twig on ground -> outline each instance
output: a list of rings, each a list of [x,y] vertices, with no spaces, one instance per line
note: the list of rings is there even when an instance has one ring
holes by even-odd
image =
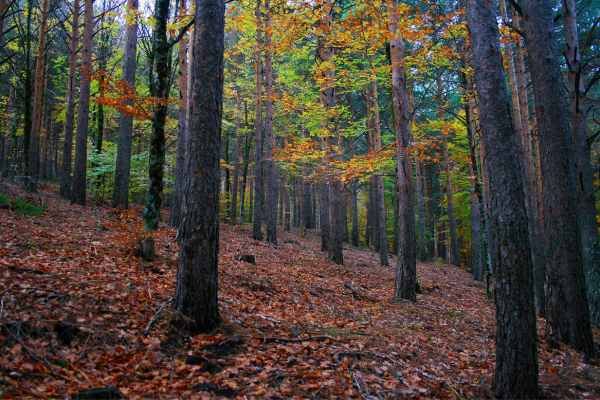
[[[148,336],[149,333],[153,326],[158,320],[159,319],[161,314],[165,307],[173,301],[173,297],[169,297],[166,301],[160,304],[155,313],[146,326],[146,327],[144,331],[144,337]]]
[[[260,340],[264,343],[272,343],[276,342],[285,343],[299,343],[307,341],[314,341],[327,340],[338,341],[338,339],[328,335],[319,335],[315,336],[311,336],[303,338],[299,337],[295,338],[275,337],[253,337]]]

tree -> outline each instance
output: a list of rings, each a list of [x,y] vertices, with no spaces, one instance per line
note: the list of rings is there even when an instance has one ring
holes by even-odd
[[[121,111],[119,121],[119,138],[115,170],[115,178],[112,203],[114,207],[127,208],[128,204],[131,157],[132,134],[133,128],[133,117],[124,111]],[[123,67],[123,81],[127,86],[129,90],[135,93],[135,78],[137,46],[137,33],[138,25],[137,20],[138,0],[128,0],[126,19],[127,23]],[[132,99],[126,99],[125,104],[132,105]]]
[[[188,49],[188,43],[187,34],[184,33],[179,43],[178,55],[179,67],[179,96],[180,103],[178,113],[178,121],[179,125],[178,130],[176,157],[175,184],[173,191],[173,199],[171,209],[170,222],[172,226],[178,227],[181,219],[181,194],[183,189],[185,156],[186,149],[187,117],[189,105],[188,86],[188,63],[187,59]],[[185,0],[179,0],[179,18],[184,17],[187,11]]]
[[[546,243],[546,314],[549,324],[549,334],[552,339],[565,342],[589,355],[593,354],[593,342],[590,324],[588,303],[586,296],[577,208],[577,190],[573,164],[574,154],[574,145],[568,119],[567,107],[562,96],[562,77],[559,62],[556,54],[552,5],[549,0],[522,2],[521,7],[524,14],[523,23],[536,108],[536,115],[539,127],[539,136],[541,155],[541,170],[543,178],[543,198],[544,228]]]
[[[263,236],[262,232],[264,192],[263,175],[263,130],[262,111],[263,81],[262,42],[263,33],[261,8],[262,0],[257,0],[255,11],[256,31],[256,42],[254,55],[255,61],[255,120],[254,124],[255,136],[254,178],[254,193],[253,216],[253,238],[256,240],[262,240]]]
[[[414,192],[412,180],[412,170],[408,148],[411,140],[409,104],[406,83],[404,60],[405,45],[398,26],[399,21],[398,0],[388,0],[389,23],[388,27],[391,35],[390,44],[390,56],[392,67],[392,90],[394,121],[394,127],[396,139],[396,175],[397,185],[398,231],[399,237],[398,242],[395,287],[395,300],[401,299],[416,300],[416,287],[417,283],[416,264],[415,220],[414,209]]]
[[[28,173],[35,185],[40,171],[40,140],[44,108],[45,85],[46,81],[45,73],[46,65],[46,42],[48,26],[49,0],[42,0],[41,7],[41,13],[39,31],[38,49],[37,53],[34,79],[33,114],[30,136],[29,149],[25,149],[29,154]]]
[[[496,313],[496,366],[494,378],[494,390],[497,398],[538,398],[538,377],[536,331],[536,323],[533,296],[533,280],[523,183],[519,162],[513,155],[519,150],[511,116],[510,105],[499,47],[499,37],[494,5],[492,1],[469,0],[467,8],[468,27],[471,33],[475,81],[480,110],[480,121],[485,152],[484,166],[489,183],[487,218],[490,233],[491,261],[495,277]]]
[[[167,36],[167,24],[169,16],[170,0],[156,0],[154,14],[155,23],[152,41],[152,77],[149,91],[156,100],[152,121],[152,131],[150,143],[148,174],[149,178],[149,185],[143,214],[144,226],[147,231],[157,230],[160,219],[160,212],[162,204],[162,199],[165,155],[165,125],[168,108],[169,74],[170,74],[169,53],[170,47]]]
[[[183,201],[183,217],[180,229],[179,239],[181,246],[175,301],[175,309],[193,321],[189,328],[193,331],[203,332],[210,331],[219,323],[218,298],[219,200],[218,195],[219,191],[220,171],[219,166],[223,84],[224,19],[225,6],[222,0],[196,0],[196,7],[191,74],[191,88],[188,148],[186,158],[186,177]]]
[[[60,193],[65,198],[69,198],[71,194],[71,186],[72,152],[75,111],[76,84],[77,56],[77,52],[79,45],[79,22],[80,0],[74,0],[71,22],[71,39],[69,45],[69,52],[68,59],[69,71],[67,79],[67,99],[65,119],[63,154]]]
[[[86,175],[87,153],[87,144],[89,120],[90,87],[92,71],[92,38],[94,29],[93,0],[84,0],[84,26],[80,72],[80,83],[79,104],[77,125],[76,154],[73,180],[71,192],[71,201],[77,204],[85,205],[86,201]]]

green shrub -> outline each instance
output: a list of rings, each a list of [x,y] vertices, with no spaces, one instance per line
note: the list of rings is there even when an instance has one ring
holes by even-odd
[[[22,198],[11,199],[7,196],[1,193],[0,194],[0,206],[4,206],[8,205],[10,209],[11,209],[17,213],[26,216],[40,216],[45,212],[45,207],[37,205],[26,200]]]

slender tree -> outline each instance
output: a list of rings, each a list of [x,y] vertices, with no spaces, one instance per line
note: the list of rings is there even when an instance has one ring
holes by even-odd
[[[75,203],[84,205],[86,201],[86,177],[87,149],[89,118],[90,88],[92,69],[92,52],[94,24],[93,5],[93,0],[85,0],[84,5],[84,26],[80,72],[80,86],[77,128],[76,153],[74,173],[71,194],[71,200]]]
[[[119,134],[115,173],[115,178],[112,203],[114,207],[127,208],[128,206],[129,183],[130,173],[133,120],[132,116],[122,111],[119,118]],[[137,45],[137,34],[138,24],[137,20],[138,0],[127,0],[127,13],[126,18],[127,24],[124,56],[123,65],[123,80],[132,94],[135,93],[135,77]],[[127,99],[126,104],[131,106],[131,99]]]
[[[416,301],[416,288],[417,282],[414,201],[414,192],[412,180],[412,168],[408,149],[411,139],[409,102],[406,85],[406,75],[404,63],[405,44],[399,29],[399,13],[398,8],[399,0],[388,0],[389,20],[388,27],[391,35],[390,46],[392,91],[394,118],[394,127],[396,139],[396,166],[398,221],[398,237],[397,259],[395,283],[395,300],[406,299]]]

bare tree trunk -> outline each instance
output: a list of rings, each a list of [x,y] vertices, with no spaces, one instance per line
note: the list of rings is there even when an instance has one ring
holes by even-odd
[[[253,239],[262,241],[263,237],[262,227],[263,221],[264,186],[263,181],[263,134],[262,107],[263,85],[263,73],[262,52],[263,38],[262,15],[261,8],[262,0],[257,0],[255,11],[255,18],[257,26],[256,33],[255,60],[255,77],[256,81],[255,94],[255,134],[254,181],[253,226]]]
[[[187,142],[187,118],[189,105],[188,84],[188,41],[187,34],[184,34],[179,41],[178,48],[179,77],[178,82],[179,89],[178,132],[176,152],[175,183],[173,193],[173,200],[171,208],[170,223],[173,227],[178,227],[181,221],[183,184],[185,180],[184,173]],[[186,0],[179,0],[179,19],[187,14],[187,9]]]
[[[411,143],[409,104],[406,83],[406,76],[404,62],[405,43],[398,28],[399,14],[398,8],[399,0],[388,0],[389,19],[388,26],[391,35],[390,44],[391,71],[393,108],[394,114],[394,128],[396,136],[396,176],[398,192],[398,224],[399,240],[398,244],[394,300],[404,299],[416,301],[416,288],[417,284],[414,200],[414,192],[412,180],[412,168],[408,148]]]
[[[220,321],[218,306],[219,201],[220,159],[220,145],[223,85],[224,17],[225,8],[223,0],[196,0],[195,28],[191,74],[192,83],[191,88],[188,149],[185,166],[186,178],[183,195],[184,205],[179,237],[181,247],[175,299],[175,309],[193,321],[186,327],[193,332],[207,332],[213,329]]]
[[[68,60],[69,70],[67,78],[67,99],[65,119],[65,125],[61,179],[60,193],[62,197],[69,198],[71,190],[71,179],[73,136],[74,126],[76,85],[77,51],[79,44],[79,18],[80,0],[74,0],[73,7],[72,26]]]
[[[92,38],[94,29],[93,0],[84,0],[85,9],[84,14],[84,26],[80,72],[80,86],[79,105],[77,126],[76,154],[73,180],[71,194],[71,201],[77,204],[85,205],[86,201],[86,180],[87,148],[89,121],[90,86],[92,71],[91,59],[92,57]]]
[[[518,152],[517,138],[511,122],[510,105],[503,72],[499,44],[499,36],[493,3],[476,0],[468,0],[468,23],[472,38],[473,64],[480,108],[480,120],[486,151],[484,165],[490,184],[488,213],[490,226],[492,263],[496,279],[495,293],[496,297],[496,367],[494,379],[495,397],[500,398],[534,399],[538,396],[537,336],[533,294],[532,268],[530,254],[527,216],[519,160],[513,156]]]
[[[593,354],[593,342],[590,324],[581,250],[581,242],[578,219],[576,178],[573,164],[574,156],[574,146],[561,85],[562,79],[560,67],[555,51],[556,41],[553,35],[553,9],[550,1],[541,0],[535,2],[529,1],[522,3],[522,9],[524,13],[523,26],[528,48],[529,62],[536,106],[536,114],[539,127],[539,141],[541,153],[541,170],[543,177],[544,230],[546,238],[546,314],[549,324],[549,335],[553,340],[562,341],[589,355]]]
[[[359,235],[360,229],[359,225],[358,204],[358,192],[357,183],[352,184],[352,205],[351,210],[352,217],[351,240],[352,245],[356,247],[360,245]]]
[[[47,26],[49,7],[49,0],[42,0],[41,5],[41,11],[39,31],[38,46],[35,69],[33,95],[33,108],[29,147],[26,151],[28,151],[28,174],[32,180],[33,189],[40,173],[40,140],[44,110],[45,84],[45,79],[46,61],[45,56],[46,50]]]
[[[232,193],[230,205],[230,219],[232,224],[238,224],[238,197],[240,173],[240,161],[242,157],[241,136],[241,104],[241,98],[237,87],[234,92],[234,96],[236,103],[235,118],[235,132],[234,136],[235,142],[235,146],[233,156],[233,161],[234,167],[232,185]]]
[[[272,38],[272,22],[270,0],[264,0],[265,8],[264,22],[265,26],[264,37],[265,41],[264,60],[265,88],[265,95],[264,150],[263,154],[264,160],[265,187],[266,197],[266,240],[270,243],[277,244],[277,220],[278,176],[275,163],[273,159],[273,155],[275,143],[273,132],[273,79],[272,56],[273,51]]]
[[[571,113],[571,127],[575,144],[576,179],[577,185],[579,220],[581,235],[582,254],[586,279],[586,285],[592,323],[600,326],[600,260],[594,250],[598,240],[598,232],[593,180],[593,176],[587,130],[587,115],[591,109],[585,98],[585,85],[581,62],[575,0],[562,0],[564,21],[566,45],[566,54],[570,91]]]
[[[381,265],[389,266],[388,245],[384,192],[383,177],[378,174],[373,177],[374,193],[374,215],[376,219],[376,231],[375,235],[379,253]],[[379,113],[378,96],[378,90],[376,78],[373,77],[367,89],[367,104],[370,121],[372,148],[369,150],[377,152],[382,150],[381,133],[381,125]]]
[[[160,101],[154,107],[152,123],[152,132],[150,140],[148,173],[149,181],[149,186],[146,198],[146,202],[143,213],[144,226],[145,230],[150,231],[158,229],[160,218],[162,202],[165,155],[165,126],[168,108],[169,77],[170,73],[169,54],[169,45],[167,37],[167,25],[169,16],[170,0],[156,0],[155,4],[154,17],[155,24],[152,41],[153,77],[151,84],[151,94]]]

